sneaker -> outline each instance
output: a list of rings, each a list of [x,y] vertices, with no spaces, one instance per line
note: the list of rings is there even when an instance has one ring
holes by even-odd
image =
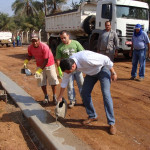
[[[75,106],[76,102],[77,101],[71,101],[69,105],[69,108],[73,108]]]
[[[50,100],[48,95],[44,97],[46,98],[43,100],[43,104],[48,104],[48,103]]]
[[[115,135],[117,131],[116,127],[114,126],[116,125],[110,125],[110,126],[109,130],[111,135]]]
[[[53,102],[56,106],[58,102],[56,96],[56,95],[53,95]]]
[[[131,80],[135,80],[137,78],[132,76],[130,79]]]

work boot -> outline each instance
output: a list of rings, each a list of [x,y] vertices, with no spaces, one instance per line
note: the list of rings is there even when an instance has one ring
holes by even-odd
[[[129,79],[132,80],[136,80],[136,77],[133,77],[133,76]]]
[[[117,131],[116,127],[114,126],[116,125],[110,125],[110,129],[109,127],[110,131],[111,136],[112,135],[115,135]]]

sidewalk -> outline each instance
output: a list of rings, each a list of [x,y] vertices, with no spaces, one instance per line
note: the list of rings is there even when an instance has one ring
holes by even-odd
[[[74,135],[71,131],[70,129],[64,127],[60,122],[56,122],[55,118],[48,112],[39,104],[27,93],[13,81],[11,79],[1,72],[0,73],[0,80],[4,89],[5,89],[10,96],[13,100],[20,108],[22,111],[24,115],[29,121],[36,134],[40,140],[45,146],[48,150],[92,150],[90,147],[81,141],[76,137]]]

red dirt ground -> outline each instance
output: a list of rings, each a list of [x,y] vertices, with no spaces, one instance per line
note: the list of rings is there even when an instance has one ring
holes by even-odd
[[[131,64],[131,60],[127,60],[122,57],[117,60],[114,64],[114,67],[118,75],[118,82],[112,82],[111,88],[111,92],[114,104],[114,109],[116,121],[117,133],[116,135],[110,135],[108,132],[108,127],[103,104],[102,96],[99,83],[96,84],[92,93],[93,102],[98,115],[99,121],[86,126],[81,125],[82,120],[87,118],[87,115],[83,106],[77,89],[77,85],[75,84],[76,91],[77,95],[77,105],[72,109],[68,109],[67,115],[65,120],[60,120],[62,124],[66,127],[71,129],[74,134],[80,139],[90,145],[93,149],[98,150],[150,150],[150,98],[150,62],[147,62],[146,69],[146,73],[145,80],[141,82],[129,80],[132,65]],[[43,100],[43,94],[40,88],[37,87],[36,82],[33,76],[28,77],[20,73],[20,69],[22,68],[23,62],[27,53],[27,47],[15,47],[17,48],[9,47],[10,48],[0,47],[0,70],[8,76],[19,85],[36,100],[40,102]],[[13,121],[6,120],[5,122],[0,122],[1,129],[0,136],[3,140],[0,144],[0,149],[4,150],[2,149],[2,144],[5,149],[10,149],[13,144],[11,140],[5,142],[9,136],[9,134],[5,135],[2,131],[2,127],[7,132],[8,123],[10,127],[11,125],[11,130],[18,134],[18,136],[11,134],[13,140],[19,143],[24,139],[19,132],[19,128],[17,129]],[[34,60],[31,60],[28,66],[30,70],[34,73],[36,68]],[[55,107],[52,102],[48,105],[44,108],[53,112]],[[3,119],[7,111],[3,104],[0,108],[3,112]],[[48,87],[48,92],[52,100],[52,92],[50,87]],[[59,92],[60,84],[57,89],[57,95]],[[65,97],[67,100],[67,93],[65,93]],[[27,148],[25,144],[23,149]],[[16,142],[16,147],[19,146]],[[2,117],[1,113],[0,115],[1,119]]]

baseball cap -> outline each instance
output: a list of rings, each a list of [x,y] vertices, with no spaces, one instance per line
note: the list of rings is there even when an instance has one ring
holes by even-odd
[[[141,29],[142,28],[140,24],[136,24],[135,29]]]
[[[32,39],[37,40],[39,39],[39,37],[37,33],[33,33],[31,36],[31,40],[34,40]]]

